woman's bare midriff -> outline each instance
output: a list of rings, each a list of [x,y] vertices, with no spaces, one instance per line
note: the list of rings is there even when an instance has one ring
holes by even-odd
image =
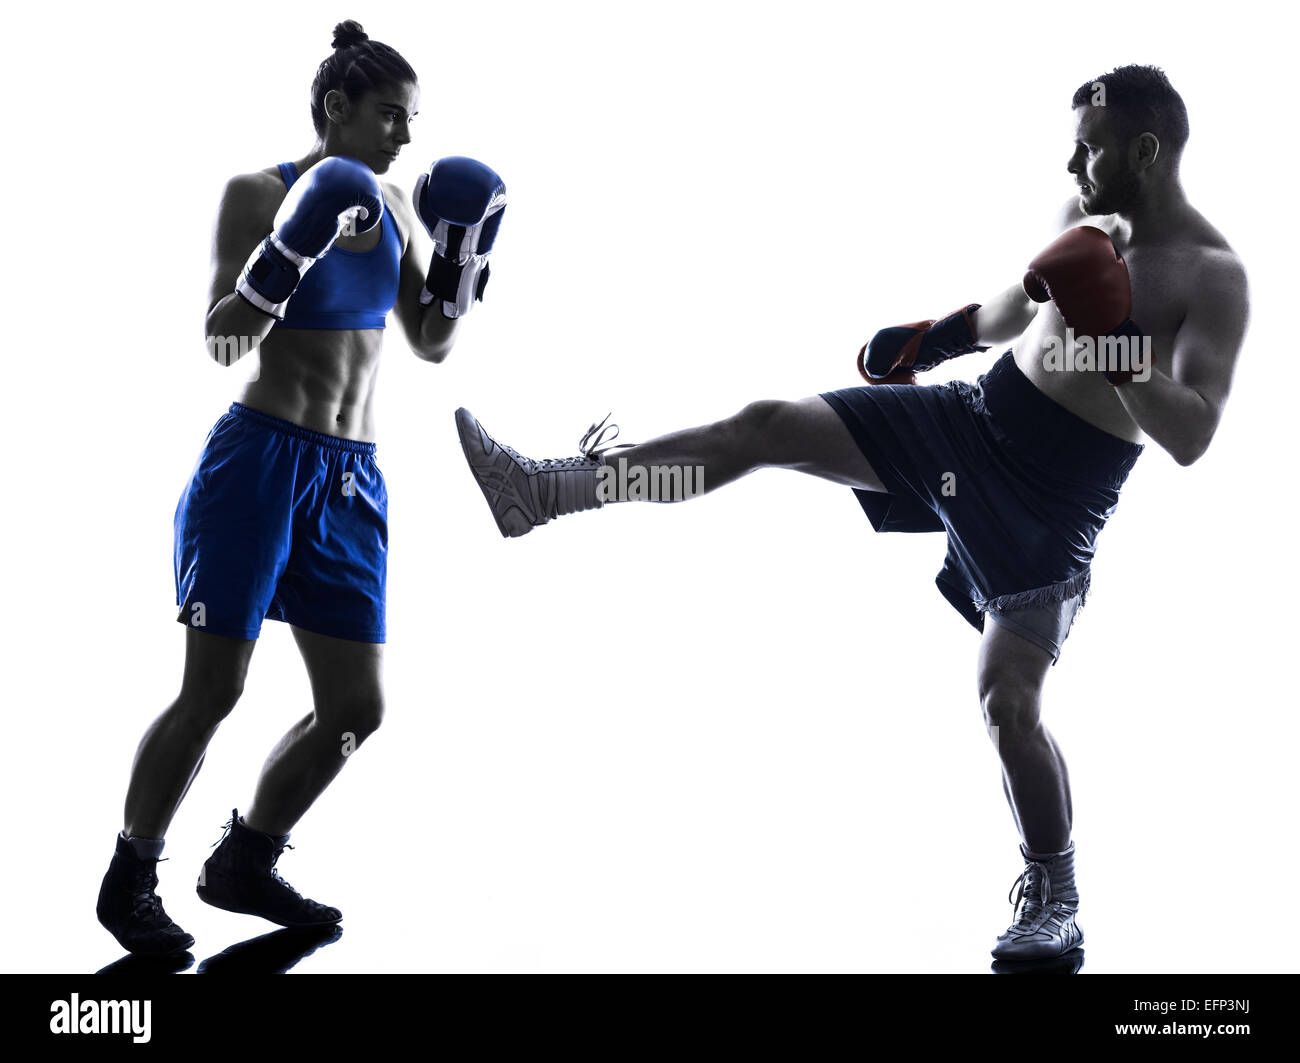
[[[258,364],[237,401],[262,412],[324,434],[368,442],[374,442],[373,399],[384,330],[330,330],[282,329],[277,326],[262,343],[257,351]]]

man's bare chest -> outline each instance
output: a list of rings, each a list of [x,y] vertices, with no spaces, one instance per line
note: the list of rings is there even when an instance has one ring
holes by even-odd
[[[1190,249],[1164,248],[1130,248],[1122,253],[1129,271],[1133,302],[1131,317],[1146,335],[1150,335],[1158,347],[1169,347],[1186,315],[1188,307],[1195,298],[1194,284],[1197,275],[1198,256]]]

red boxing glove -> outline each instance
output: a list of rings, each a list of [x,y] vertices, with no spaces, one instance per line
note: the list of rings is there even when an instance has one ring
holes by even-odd
[[[1103,373],[1108,383],[1115,386],[1131,382],[1139,372],[1145,374],[1148,369],[1154,367],[1156,360],[1154,350],[1150,350],[1136,325],[1128,318],[1110,334],[1126,337],[1128,351],[1130,352],[1128,368],[1102,369]],[[1149,357],[1149,366],[1146,361]],[[1148,379],[1144,374],[1143,379]]]
[[[1035,302],[1053,301],[1068,327],[1079,337],[1123,336],[1128,340],[1130,351],[1142,344],[1141,329],[1131,320],[1132,298],[1129,271],[1108,234],[1094,226],[1079,226],[1061,235],[1032,260],[1022,280],[1023,291]],[[1130,381],[1136,370],[1104,370],[1108,383],[1116,385]]]
[[[1101,336],[1111,334],[1127,320],[1131,310],[1131,290],[1128,269],[1107,233],[1093,226],[1081,226],[1065,232],[1034,258],[1024,275],[1022,286],[1027,295],[1036,302],[1053,301],[1068,326],[1079,336]]]
[[[860,350],[857,363],[859,374],[870,384],[916,384],[916,371],[926,371],[949,359],[970,353],[987,351],[989,346],[977,344],[971,316],[981,304],[969,304],[940,319],[923,321],[882,329]]]

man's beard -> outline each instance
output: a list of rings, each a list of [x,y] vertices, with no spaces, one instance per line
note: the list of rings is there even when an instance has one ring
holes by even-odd
[[[1107,215],[1129,211],[1137,202],[1140,192],[1140,184],[1137,174],[1131,170],[1126,168],[1113,176],[1108,182],[1104,190],[1097,189],[1093,198],[1087,204],[1090,214],[1099,215]]]

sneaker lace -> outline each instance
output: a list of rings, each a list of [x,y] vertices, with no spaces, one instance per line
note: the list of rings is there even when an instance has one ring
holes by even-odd
[[[214,848],[226,839],[233,828],[234,824],[234,818],[233,816],[222,826],[223,834],[221,838],[220,838],[210,846]]]
[[[1014,926],[1028,925],[1035,913],[1043,911],[1049,905],[1052,896],[1049,876],[1045,864],[1031,860],[1025,867],[1018,879],[1013,883],[1007,899],[1014,906],[1016,917]],[[1037,896],[1033,895],[1036,890]]]
[[[534,461],[535,472],[558,471],[587,467],[599,460],[602,454],[609,449],[619,433],[619,425],[608,423],[612,412],[599,422],[592,425],[582,437],[579,443],[580,455],[561,459],[548,458]],[[518,459],[518,455],[511,451],[512,455]],[[630,445],[619,445],[625,447]]]
[[[155,892],[158,881],[154,865],[151,864],[140,869],[133,885],[131,895],[133,913],[137,918],[152,915],[159,917],[165,916],[161,900]],[[169,858],[160,858],[159,862]]]
[[[291,893],[295,898],[316,911],[326,910],[326,906],[318,902],[304,897],[280,874],[276,865],[284,850],[295,848],[290,844],[286,843],[282,848],[276,850],[271,867],[271,875],[283,888]]]
[[[285,842],[285,845],[276,850],[272,862],[270,872],[272,877],[296,896],[301,897],[297,890],[293,888],[289,882],[281,876],[276,865],[285,849],[294,849],[293,845]],[[233,817],[223,825],[223,837],[213,844],[212,848],[221,843],[233,828],[234,822]]]
[[[271,866],[271,875],[286,889],[293,893],[295,897],[302,899],[301,894],[295,889],[291,885],[280,873],[277,866],[278,860],[285,849],[292,849],[295,847],[287,843],[284,846],[276,850]]]
[[[612,415],[612,411],[599,422],[592,425],[583,436],[579,444],[579,450],[585,457],[598,456],[610,446],[619,433],[619,425],[607,423]],[[606,436],[611,430],[613,435]]]

